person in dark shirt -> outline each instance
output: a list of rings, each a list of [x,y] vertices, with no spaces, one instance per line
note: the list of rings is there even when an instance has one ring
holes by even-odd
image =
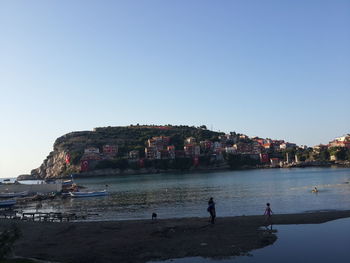
[[[213,199],[213,197],[211,197],[208,202],[208,206],[207,210],[210,214],[210,221],[213,225],[215,222],[216,214],[215,207],[215,203]]]
[[[270,206],[270,203],[267,203],[266,206],[265,213],[264,211],[265,219],[265,224],[268,225],[266,226],[271,225],[271,230],[272,228],[272,222],[271,218],[273,213]]]

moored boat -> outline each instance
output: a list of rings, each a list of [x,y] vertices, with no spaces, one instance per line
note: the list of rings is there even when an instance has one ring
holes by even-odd
[[[74,181],[70,179],[71,180],[65,180],[62,182],[62,186],[72,186],[74,183]]]
[[[97,191],[83,192],[69,192],[70,196],[73,197],[90,197],[101,196],[105,196],[109,193],[105,190],[101,191]]]
[[[21,192],[1,192],[0,194],[0,198],[8,198],[19,197],[23,197],[28,195],[28,191],[23,191]]]

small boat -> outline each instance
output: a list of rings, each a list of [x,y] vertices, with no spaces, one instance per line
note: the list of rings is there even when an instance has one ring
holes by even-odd
[[[70,196],[73,197],[90,197],[101,196],[105,196],[109,193],[105,190],[101,191],[97,191],[85,192],[69,192]]]
[[[72,186],[74,183],[74,181],[72,180],[65,180],[62,182],[62,186]]]
[[[16,200],[2,200],[4,201],[0,201],[0,208],[11,207],[16,204]]]
[[[28,191],[24,191],[22,192],[1,192],[0,194],[0,198],[8,198],[19,197],[23,197],[28,195]]]

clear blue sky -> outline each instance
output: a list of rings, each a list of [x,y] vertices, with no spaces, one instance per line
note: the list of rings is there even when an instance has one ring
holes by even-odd
[[[295,0],[285,1],[251,1],[247,0],[235,1],[148,0],[140,1],[62,1],[30,1],[0,0],[0,87],[1,95],[0,112],[1,116],[0,143],[0,177],[13,177],[38,167],[49,153],[56,138],[71,131],[90,130],[95,127],[137,124],[165,124],[206,125],[220,131],[234,131],[256,136],[283,139],[300,144],[314,145],[320,143],[326,143],[335,137],[350,132],[350,1]]]

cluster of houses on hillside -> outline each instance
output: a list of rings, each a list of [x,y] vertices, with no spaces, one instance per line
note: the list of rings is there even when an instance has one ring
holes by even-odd
[[[161,160],[181,158],[189,158],[193,159],[193,164],[198,165],[200,156],[208,156],[216,161],[224,161],[224,154],[245,155],[249,155],[250,158],[258,160],[263,164],[269,164],[272,166],[281,166],[281,160],[274,155],[289,149],[306,149],[308,146],[297,146],[296,144],[280,140],[265,139],[257,137],[249,137],[245,135],[236,135],[226,134],[218,137],[216,141],[206,140],[198,141],[193,137],[184,138],[183,148],[177,149],[171,142],[171,138],[166,136],[159,136],[148,139],[143,153],[138,150],[132,150],[125,156],[118,156],[118,145],[103,145],[102,149],[95,147],[86,148],[81,158],[81,171],[88,171],[91,162],[97,162],[103,160],[112,160],[118,157],[125,157],[132,162],[138,161],[143,164],[145,160]],[[350,134],[337,138],[326,145],[321,144],[314,147],[314,151],[319,151],[333,147],[345,147],[350,149]],[[299,163],[298,156],[290,156],[287,152],[284,164]],[[70,162],[68,154],[67,162]]]
[[[89,170],[90,163],[93,162],[97,162],[103,160],[113,159],[117,157],[118,151],[118,146],[116,145],[103,145],[102,147],[102,151],[97,147],[89,147],[85,149],[83,154],[80,160],[81,164],[81,171],[85,171]],[[66,160],[65,160],[68,165],[71,161],[71,157],[69,153],[68,152],[66,155]]]
[[[206,140],[198,141],[193,137],[185,138],[182,149],[176,149],[175,145],[171,144],[171,138],[166,136],[159,136],[148,139],[143,153],[138,150],[132,150],[128,153],[127,158],[131,161],[141,161],[142,163],[146,160],[160,160],[182,158],[193,158],[194,165],[198,165],[200,156],[208,156],[216,161],[224,161],[224,154],[241,154],[248,155],[254,159],[259,159],[263,163],[275,162],[276,160],[269,158],[269,153],[286,149],[297,147],[296,144],[290,143],[280,140],[263,139],[258,137],[250,138],[245,135],[235,135],[227,134],[218,137],[217,141]],[[125,157],[127,156],[118,156],[118,145],[103,145],[101,149],[97,147],[90,147],[85,149],[81,159],[81,171],[88,171],[91,162],[95,163],[102,160],[114,159],[118,157]],[[68,156],[67,164],[70,161]]]
[[[320,144],[313,147],[313,149],[314,151],[319,153],[319,152],[327,150],[334,147],[339,148],[345,148],[350,150],[350,134],[345,135],[340,137],[338,137],[331,141],[327,144]],[[330,158],[332,161],[336,161],[337,159],[338,158],[334,155],[331,155]]]
[[[328,145],[320,144],[313,147],[313,148],[320,149],[327,149],[331,147],[338,147],[350,149],[350,134],[348,134],[343,136],[335,138],[334,140],[330,141]]]
[[[276,151],[298,147],[296,144],[286,142],[282,140],[276,140],[257,138],[259,137],[249,138],[245,135],[241,135],[238,137],[228,134],[223,136],[219,136],[219,141],[214,141],[206,140],[197,142],[194,137],[189,137],[185,139],[183,149],[175,149],[175,146],[169,144],[171,138],[162,136],[158,137],[154,137],[148,140],[145,150],[145,159],[172,159],[186,157],[198,157],[204,155],[214,155],[219,156],[224,153],[231,154],[243,154],[258,155],[271,152],[272,151]]]

